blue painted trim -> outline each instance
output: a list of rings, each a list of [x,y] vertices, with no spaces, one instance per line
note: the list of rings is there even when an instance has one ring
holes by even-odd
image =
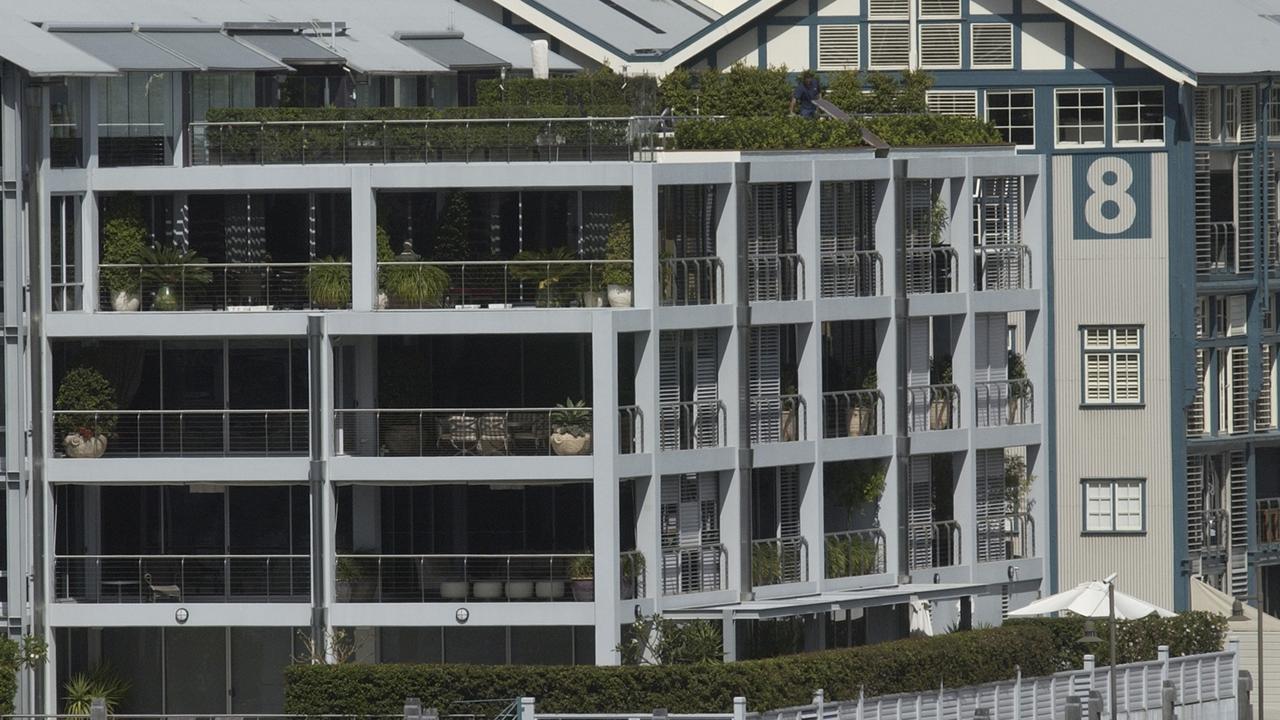
[[[1045,153],[1043,170],[1045,218],[1045,254],[1044,271],[1046,328],[1046,387],[1056,388],[1056,336],[1055,275],[1052,271],[1054,259],[1053,192],[1052,154]],[[1047,479],[1049,547],[1047,575],[1049,582],[1048,590],[1050,594],[1058,592],[1059,534],[1058,506],[1057,439],[1057,407],[1056,392],[1047,392],[1045,431],[1045,440],[1047,444]],[[1041,128],[1040,117],[1041,99],[1037,92],[1035,113],[1038,137]],[[1020,10],[1021,0],[1014,0],[1016,9]]]
[[[768,41],[767,25],[761,23],[756,26],[757,44],[757,63],[759,68],[764,69],[768,68],[767,39]]]
[[[1170,411],[1172,506],[1174,518],[1187,518],[1187,467],[1186,408],[1193,400],[1197,381],[1194,368],[1194,303],[1186,300],[1195,297],[1194,184],[1194,88],[1166,83],[1168,158],[1169,207],[1168,268],[1170,345]],[[1186,522],[1173,522],[1173,597],[1175,611],[1186,611],[1190,605],[1190,558]]]
[[[1065,24],[1064,41],[1064,69],[1069,71],[1074,69],[1075,61],[1075,25],[1069,22]]]

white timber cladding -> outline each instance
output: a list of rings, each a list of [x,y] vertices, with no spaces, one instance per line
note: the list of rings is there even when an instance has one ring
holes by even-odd
[[[885,24],[873,23],[868,25],[869,41],[869,68],[883,70],[893,69],[904,69],[909,67],[911,56],[911,27],[906,24]]]
[[[1009,69],[1013,67],[1013,25],[1009,23],[975,23],[970,25],[970,64],[973,69]]]
[[[921,68],[930,69],[958,69],[961,65],[961,25],[957,23],[931,23],[920,25],[918,30],[919,42],[919,63]]]
[[[817,70],[860,69],[860,39],[861,27],[857,24],[843,24],[841,25],[819,25],[817,29]]]
[[[1058,587],[1069,587],[1097,577],[1097,557],[1108,557],[1108,571],[1117,571],[1123,579],[1123,589],[1156,603],[1172,604],[1177,569],[1174,559],[1174,525],[1184,521],[1173,509],[1173,437],[1187,431],[1180,418],[1182,397],[1171,390],[1166,370],[1170,361],[1170,343],[1153,340],[1170,336],[1169,303],[1150,303],[1150,297],[1168,297],[1170,273],[1168,262],[1169,226],[1167,154],[1154,153],[1143,158],[1151,164],[1150,196],[1140,199],[1151,208],[1151,236],[1111,241],[1084,240],[1088,228],[1078,227],[1072,213],[1053,212],[1053,266],[1055,270],[1053,331],[1058,338],[1077,338],[1081,328],[1107,323],[1141,326],[1146,341],[1140,356],[1143,384],[1143,404],[1134,406],[1095,406],[1082,403],[1084,375],[1080,341],[1054,343],[1055,383],[1044,391],[1055,394],[1058,417],[1055,441],[1072,451],[1056,453],[1058,521]],[[1083,480],[1101,478],[1146,478],[1145,534],[1138,536],[1084,533]],[[1087,184],[1075,176],[1078,158],[1060,155],[1051,158],[1052,206],[1071,208],[1086,202]],[[1170,404],[1176,397],[1178,413]]]
[[[927,107],[930,113],[944,115],[977,117],[977,91],[941,91],[929,90],[926,95]]]

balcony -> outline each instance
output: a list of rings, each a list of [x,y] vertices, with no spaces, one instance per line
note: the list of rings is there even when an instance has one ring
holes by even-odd
[[[188,129],[192,165],[350,164],[460,162],[541,162],[630,161],[652,119],[617,117],[613,118],[518,118],[221,122],[192,122]]]
[[[1204,510],[1203,519],[1202,548],[1224,551],[1229,547],[1230,525],[1230,513],[1223,507]],[[1265,499],[1259,498],[1258,534],[1259,544],[1267,544],[1280,543],[1280,498]]]
[[[753,586],[762,586],[803,582],[808,580],[808,545],[803,537],[755,539],[751,543],[751,569]]]
[[[958,288],[957,281],[958,255],[954,248],[943,246],[937,246],[927,249],[909,249],[904,252],[906,287],[907,294],[931,294],[956,292]]]
[[[1007,245],[982,245],[974,248],[975,261],[974,290],[979,291],[1019,290],[1030,289],[1032,282],[1032,270],[1030,249],[1021,243]]]
[[[309,451],[309,417],[306,409],[237,410],[127,410],[104,412],[77,410],[59,410],[54,412],[54,427],[66,432],[54,431],[52,450],[70,457],[222,457],[245,456],[306,456]],[[82,438],[83,442],[66,443],[66,439],[77,434],[76,428],[96,428],[101,435]]]
[[[619,436],[619,454],[628,454],[645,453],[643,418],[643,413],[639,406],[631,405],[619,407],[619,424],[618,428]]]
[[[587,553],[573,554],[519,554],[501,555],[479,554],[390,555],[346,554],[337,556],[337,602],[481,602],[590,601],[595,598],[591,569],[592,554]]]
[[[885,429],[883,394],[878,390],[853,390],[823,393],[823,438],[858,437],[871,436],[881,434]]]
[[[908,569],[915,570],[955,566],[961,564],[961,530],[958,523],[952,519],[932,522],[912,523],[907,525],[908,557]]]
[[[713,256],[666,258],[660,260],[661,289],[660,302],[661,306],[681,306],[718,304],[724,302],[724,276],[723,263],[720,258]]]
[[[1034,423],[1034,398],[1033,387],[1030,380],[1025,378],[975,383],[976,427],[998,427]]]
[[[1273,497],[1271,498],[1258,498],[1256,501],[1258,509],[1258,531],[1257,535],[1259,545],[1280,545],[1280,498]],[[1223,525],[1219,535],[1225,535],[1227,526]]]
[[[872,297],[881,295],[884,290],[883,267],[880,252],[871,250],[826,253],[821,255],[820,293],[823,298],[848,297]]]
[[[229,263],[186,265],[101,264],[99,309],[122,311],[142,309],[162,311],[239,311],[345,309],[351,305],[351,264],[347,262],[301,263]],[[127,296],[123,302],[115,297],[122,292]]]
[[[1236,239],[1237,231],[1235,222],[1210,222],[1207,229],[1207,245],[1198,240],[1197,255],[1197,274],[1226,273],[1238,272],[1236,252]]]
[[[878,528],[826,533],[824,546],[825,554],[825,578],[831,579],[881,574],[887,572],[886,551],[886,540],[884,531]]]
[[[727,561],[727,550],[723,543],[705,543],[697,545],[685,545],[662,548],[662,594],[668,596],[722,590],[725,586],[724,568]]]
[[[757,396],[749,398],[749,439],[752,445],[767,443],[790,442],[807,439],[807,406],[802,395],[797,394],[787,395]]]
[[[722,447],[725,443],[726,407],[720,400],[697,400],[677,402],[664,402],[659,404],[659,447],[663,450],[683,450]]]
[[[958,427],[960,400],[958,386],[951,384],[936,384],[927,386],[907,387],[907,411],[908,427],[911,432],[946,430]]]
[[[606,278],[610,268],[631,273],[632,262],[595,260],[533,261],[511,260],[466,262],[400,261],[378,263],[379,277],[392,273],[407,277],[414,283],[395,282],[397,288],[409,285],[413,292],[401,296],[389,291],[379,298],[379,309],[492,308],[532,307],[547,308],[581,307],[592,308],[606,307]]]
[[[587,455],[592,453],[590,429],[592,408],[574,407],[584,416],[572,422],[585,426],[584,436],[554,430],[564,421],[556,415],[567,411],[563,408],[505,408],[343,409],[335,411],[335,453],[361,457],[409,456],[419,457],[472,455],[503,456]]]
[[[144,603],[163,602],[186,603],[310,603],[310,558],[306,555],[59,555],[54,558],[55,600],[86,603]]]
[[[771,255],[752,255],[747,258],[749,297],[749,302],[772,301],[790,301],[805,298],[805,269],[803,259],[798,253],[782,253]]]
[[[1000,516],[978,518],[976,527],[977,557],[978,562],[989,562],[1031,558],[1036,557],[1035,534],[1034,520],[1029,513],[1008,513]]]

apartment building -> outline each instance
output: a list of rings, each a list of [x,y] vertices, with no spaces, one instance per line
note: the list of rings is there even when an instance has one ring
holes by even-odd
[[[145,713],[261,713],[281,710],[280,667],[308,654],[363,662],[618,663],[617,645],[637,616],[720,621],[727,658],[758,656],[783,626],[811,650],[992,622],[1041,592],[1051,543],[1049,188],[1042,159],[1007,146],[751,153],[663,150],[664,125],[648,119],[501,120],[506,128],[539,127],[521,143],[495,142],[470,120],[360,121],[361,106],[443,107],[474,102],[481,81],[581,65],[460,4],[441,2],[291,3],[282,1],[120,3],[104,8],[57,0],[6,14],[0,23],[5,352],[5,606],[11,633],[47,636],[51,661],[22,677],[21,708],[54,712],[67,679],[107,663],[133,684],[122,710]],[[214,108],[336,106],[330,122],[218,120]]]

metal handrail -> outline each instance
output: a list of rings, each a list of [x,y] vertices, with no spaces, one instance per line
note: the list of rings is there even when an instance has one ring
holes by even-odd
[[[72,424],[88,429],[113,428],[106,438],[105,455],[110,456],[160,456],[185,457],[247,455],[306,455],[309,450],[309,411],[305,409],[212,409],[91,411],[67,409],[53,411],[55,429],[62,417]],[[51,438],[54,450],[65,449],[65,438],[54,432]]]
[[[447,275],[447,287],[441,295],[416,302],[407,302],[397,297],[388,297],[387,307],[394,309],[509,307],[605,307],[605,277],[610,267],[631,266],[632,260],[580,259],[576,260],[420,261],[391,261],[378,263],[379,271],[395,268],[432,268]]]
[[[262,597],[268,602],[310,602],[310,556],[305,554],[176,554],[154,555],[92,554],[61,554],[54,557],[54,572],[56,599],[91,603],[120,602],[251,602]]]
[[[979,245],[974,247],[975,264],[974,285],[975,291],[1014,290],[1025,289],[1032,287],[1033,278],[1030,248],[1022,243],[1009,244]]]
[[[958,253],[951,246],[935,246],[925,249],[914,249],[910,248],[905,251],[905,288],[907,294],[930,294],[955,292],[957,288]]]
[[[752,444],[779,442],[790,442],[807,439],[807,404],[803,396],[798,394],[781,394],[777,395],[755,396],[748,398],[749,426],[749,439]]]
[[[944,520],[924,523],[910,523],[907,527],[909,568],[913,570],[926,568],[955,566],[961,564],[962,552],[962,532],[957,520]]]
[[[1208,265],[1198,263],[1197,272],[1204,273],[1219,270],[1236,271],[1236,224],[1230,220],[1208,223]]]
[[[1008,512],[1002,514],[978,517],[976,521],[976,534],[977,562],[987,562],[1032,558],[1036,556],[1035,522],[1033,516],[1026,512]]]
[[[336,558],[339,602],[442,602],[465,601],[561,601],[567,599],[589,600],[584,595],[594,589],[572,588],[575,562],[594,557],[589,553],[447,554],[339,554]]]
[[[929,431],[951,429],[959,426],[957,421],[960,410],[960,399],[958,386],[954,384],[935,384],[924,386],[914,386],[906,388],[907,394],[908,426],[911,431]]]
[[[626,454],[645,453],[645,448],[643,412],[639,405],[619,406],[619,454]]]
[[[884,433],[886,429],[884,414],[885,406],[883,393],[877,389],[866,389],[862,390],[835,391],[823,393],[823,438],[829,438],[870,436]]]
[[[139,301],[131,307],[120,307],[117,302],[117,293],[100,281],[100,307],[105,310],[136,310],[144,307],[154,310],[177,311],[211,311],[245,309],[284,310],[339,309],[351,307],[350,282],[352,264],[348,262],[265,262],[261,263],[205,263],[176,265],[129,263],[103,263],[99,265],[100,278],[105,274],[127,273],[136,276],[136,286],[125,296]],[[347,291],[343,297],[326,299],[318,303],[309,281],[310,273],[316,268],[344,268],[348,279]],[[166,268],[174,269],[179,278],[175,286],[149,281],[145,275]]]
[[[660,305],[665,306],[679,306],[713,304],[718,304],[724,301],[724,272],[723,261],[717,256],[663,258],[659,260],[661,284]]]
[[[399,456],[498,455],[530,456],[543,455],[591,455],[591,428],[593,409],[589,407],[574,408],[568,411],[586,414],[581,423],[586,431],[585,442],[575,441],[559,432],[552,421],[555,414],[565,412],[565,408],[536,407],[532,408],[344,408],[334,410],[335,454],[363,457]]]
[[[751,558],[752,586],[759,586],[801,582],[806,582],[808,578],[808,545],[805,537],[760,538],[751,542]]]
[[[828,579],[846,577],[853,577],[887,572],[886,543],[886,536],[882,528],[870,528],[826,533],[824,547],[825,575]]]
[[[727,561],[727,547],[719,542],[667,547],[662,549],[662,575],[663,595],[672,595],[725,589],[725,579],[724,569]]]
[[[727,414],[724,402],[717,399],[659,403],[659,450],[694,449],[724,446]]]
[[[882,254],[875,250],[853,250],[824,253],[820,256],[821,268],[820,295],[825,298],[840,297],[871,297],[881,295],[884,289]]]
[[[977,427],[998,427],[1034,423],[1034,388],[1029,378],[1011,378],[1013,379],[979,382],[975,382],[975,423]]]
[[[749,302],[766,301],[785,301],[805,299],[805,266],[803,257],[798,253],[779,253],[767,255],[750,255],[747,259],[749,282]]]

